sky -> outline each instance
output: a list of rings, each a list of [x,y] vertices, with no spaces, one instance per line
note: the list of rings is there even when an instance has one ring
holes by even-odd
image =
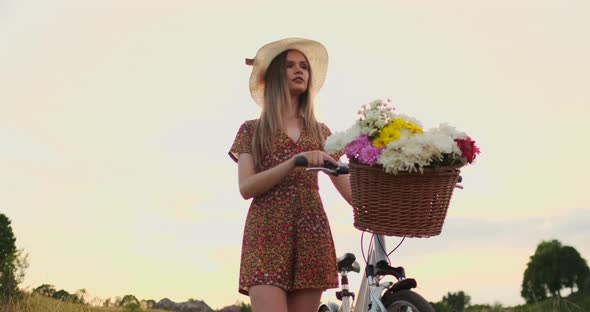
[[[407,275],[418,279],[417,291],[430,301],[440,301],[447,292],[465,291],[474,303],[521,305],[520,287],[527,262],[541,240],[557,239],[576,248],[587,261],[590,256],[590,200],[587,193],[589,134],[590,76],[589,5],[588,1],[456,1],[228,1],[128,0],[78,1],[0,0],[0,212],[10,217],[19,248],[28,253],[30,265],[21,287],[30,289],[45,283],[72,292],[84,287],[90,298],[107,298],[132,294],[140,299],[203,300],[215,309],[249,299],[237,292],[241,236],[249,204],[238,193],[237,167],[226,154],[242,121],[259,117],[259,110],[247,91],[250,68],[244,64],[262,45],[286,37],[303,37],[323,42],[330,56],[327,80],[316,100],[318,118],[336,132],[352,126],[360,106],[373,100],[391,98],[398,112],[418,118],[427,129],[446,122],[469,134],[483,150],[476,163],[463,169],[464,189],[454,193],[441,236],[406,240],[392,256],[392,263],[406,267]],[[324,176],[320,177],[320,189],[339,255],[351,251],[361,258],[361,232],[353,227],[352,210]],[[323,299],[335,301],[334,289],[326,291]],[[386,243],[394,247],[401,238],[391,236]],[[352,288],[358,288],[360,277],[351,277]]]

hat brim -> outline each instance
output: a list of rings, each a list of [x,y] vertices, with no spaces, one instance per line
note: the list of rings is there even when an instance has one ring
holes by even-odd
[[[312,83],[309,90],[310,97],[314,97],[322,87],[326,77],[328,62],[328,54],[326,49],[320,42],[302,38],[288,38],[269,43],[259,49],[252,63],[253,67],[249,83],[250,92],[253,99],[259,106],[263,105],[264,99],[265,77],[267,69],[274,58],[281,53],[287,50],[297,50],[305,55],[309,63],[311,70],[311,79]]]

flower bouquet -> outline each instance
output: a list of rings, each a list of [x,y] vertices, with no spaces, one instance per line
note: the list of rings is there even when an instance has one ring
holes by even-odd
[[[480,152],[474,141],[467,135],[446,124],[440,125],[436,128],[425,131],[419,121],[411,117],[395,113],[395,109],[389,106],[390,101],[377,100],[361,107],[358,120],[348,130],[334,133],[326,139],[325,150],[330,153],[344,152],[349,159],[355,227],[362,230],[384,235],[416,237],[427,237],[440,234],[453,191],[458,181],[461,166],[472,163]]]

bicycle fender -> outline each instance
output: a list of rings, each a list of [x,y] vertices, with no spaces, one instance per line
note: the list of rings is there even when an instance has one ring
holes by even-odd
[[[417,287],[417,283],[415,279],[411,278],[409,278],[399,281],[393,285],[387,290],[383,296],[383,297],[389,294],[398,292],[401,290],[409,290]]]

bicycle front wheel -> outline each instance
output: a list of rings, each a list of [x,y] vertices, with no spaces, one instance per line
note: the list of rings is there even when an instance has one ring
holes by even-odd
[[[433,307],[423,297],[416,293],[410,290],[401,290],[394,293],[387,294],[381,299],[388,312],[434,312]]]

